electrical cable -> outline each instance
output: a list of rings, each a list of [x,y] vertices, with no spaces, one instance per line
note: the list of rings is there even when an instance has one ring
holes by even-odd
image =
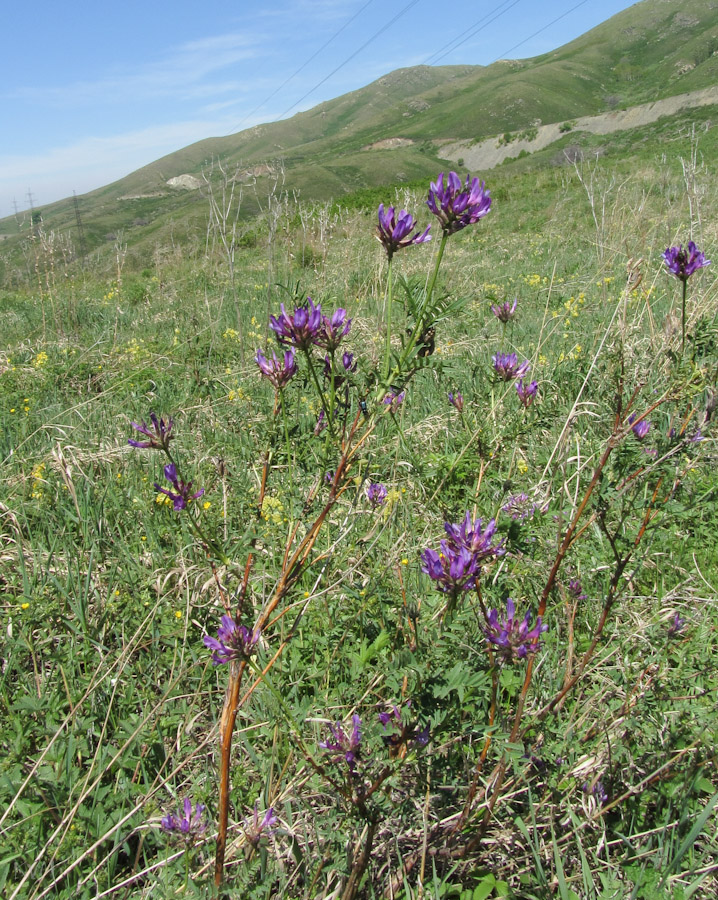
[[[495,58],[492,62],[508,58],[508,55],[516,49],[543,32],[562,19],[580,7],[586,4],[589,0],[581,0],[581,1],[561,15],[556,18],[537,31]]]
[[[378,37],[387,30],[412,7],[416,5],[421,0],[410,0],[410,2],[386,24],[376,32],[363,44],[353,53],[342,62],[326,76],[317,83],[297,101],[281,114],[276,121],[280,120],[300,104],[318,88],[331,78],[347,64],[358,55]]]
[[[487,14],[490,18],[485,16],[470,25],[468,33],[465,29],[458,36],[442,46],[423,61],[423,65],[434,65],[451,52],[456,49],[484,28],[520,2],[522,0],[504,0],[501,3]],[[509,3],[508,7],[505,3]]]
[[[242,125],[264,106],[315,59],[320,54],[369,6],[375,1],[369,0],[335,32],[335,33],[280,85],[266,97],[250,112],[242,119],[233,131],[228,133],[235,133],[241,129]]]

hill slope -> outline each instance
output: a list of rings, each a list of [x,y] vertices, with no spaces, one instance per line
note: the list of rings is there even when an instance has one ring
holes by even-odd
[[[168,187],[169,179],[188,174],[201,179],[213,159],[221,158],[226,170],[252,183],[275,176],[279,159],[286,189],[298,191],[303,200],[324,200],[363,188],[433,176],[444,166],[442,144],[460,141],[478,142],[495,136],[645,103],[718,84],[718,4],[711,0],[695,0],[688,9],[681,0],[643,0],[561,48],[534,59],[497,62],[489,66],[418,67],[394,71],[365,87],[322,104],[289,120],[258,126],[233,135],[201,141],[151,163],[115,183],[82,196],[80,204],[88,249],[99,246],[121,228],[130,242],[148,240],[164,221],[206,216],[206,200],[200,191]],[[46,227],[61,231],[75,228],[75,209],[68,199],[41,209]],[[12,218],[0,222],[0,235],[18,230]],[[257,207],[247,195],[244,211],[251,214]]]

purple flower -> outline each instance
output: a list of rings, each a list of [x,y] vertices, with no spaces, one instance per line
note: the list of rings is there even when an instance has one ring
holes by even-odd
[[[206,807],[202,804],[197,803],[193,812],[191,800],[185,798],[183,802],[183,813],[179,810],[175,813],[168,814],[161,819],[161,828],[168,833],[183,838],[188,841],[192,841],[206,830],[207,824],[203,817]]]
[[[686,622],[683,618],[682,619],[677,611],[668,629],[668,633],[670,636],[674,636],[678,634],[682,631],[685,626]]]
[[[419,731],[416,722],[406,726],[402,720],[401,710],[394,704],[389,711],[379,712],[378,717],[384,728],[385,733],[383,739],[389,747],[391,756],[397,755],[403,743],[408,743],[422,747],[428,743],[430,729],[429,724]],[[409,709],[412,701],[406,700],[405,709]]]
[[[405,399],[405,391],[398,392],[394,390],[390,390],[385,396],[383,400],[383,404],[389,406],[392,413],[396,412]]]
[[[461,393],[457,391],[455,394],[451,392],[448,393],[448,399],[451,405],[453,405],[460,414],[463,410],[464,406],[464,399]]]
[[[348,736],[340,722],[328,726],[331,733],[331,738],[319,743],[320,747],[334,752],[334,759],[344,757],[352,774],[356,771],[356,763],[360,755],[361,731],[361,718],[356,713],[352,717],[352,730]]]
[[[185,509],[190,501],[198,498],[204,494],[203,488],[191,494],[193,485],[191,481],[186,483],[178,479],[175,463],[169,463],[164,468],[164,476],[172,485],[175,491],[171,491],[162,487],[158,484],[154,483],[155,490],[169,497],[173,502],[175,511],[179,511]]]
[[[378,207],[378,224],[376,228],[376,236],[384,247],[390,261],[396,251],[410,245],[423,243],[432,240],[429,234],[430,224],[422,234],[418,232],[407,239],[407,235],[416,227],[415,219],[406,211],[401,209],[397,220],[394,207],[390,207],[385,211],[383,203]]]
[[[568,592],[574,600],[585,600],[587,596],[583,591],[581,582],[577,577],[569,580],[567,587]]]
[[[529,372],[530,365],[527,359],[519,365],[516,353],[507,354],[501,353],[497,353],[492,357],[492,361],[496,374],[504,381],[509,381],[515,378],[522,379]]]
[[[485,190],[485,184],[475,177],[472,180],[468,174],[463,192],[461,180],[456,173],[451,172],[444,184],[444,173],[441,173],[436,182],[431,184],[427,201],[427,205],[433,214],[437,216],[445,234],[450,235],[476,222],[490,212],[491,202],[489,192]]]
[[[486,639],[497,648],[500,655],[504,661],[509,662],[524,658],[531,653],[535,653],[540,647],[540,635],[549,628],[541,624],[541,617],[538,617],[535,626],[530,629],[531,613],[527,612],[524,618],[520,620],[516,617],[515,605],[511,598],[507,598],[506,609],[506,616],[500,620],[498,610],[492,608],[487,617],[487,626],[483,629]]]
[[[523,521],[532,519],[538,509],[537,504],[531,500],[525,492],[519,494],[510,496],[507,501],[502,507],[502,511],[516,521]]]
[[[203,641],[206,647],[212,651],[212,661],[215,666],[235,660],[249,659],[253,654],[261,634],[260,629],[256,627],[251,633],[244,625],[238,625],[233,618],[225,614],[221,619],[221,623],[218,629],[217,639],[205,634]]]
[[[479,565],[493,557],[505,554],[502,541],[492,545],[492,540],[496,531],[496,522],[494,518],[488,522],[486,528],[482,531],[482,519],[472,520],[469,512],[467,511],[464,520],[459,524],[445,523],[444,528],[447,535],[449,546],[455,550],[466,549],[474,558]]]
[[[345,309],[339,308],[332,314],[331,318],[322,315],[321,325],[316,336],[315,343],[331,352],[337,349],[343,337],[349,333],[351,326],[351,319],[347,318],[347,313]]]
[[[689,240],[687,250],[683,250],[682,245],[667,248],[662,255],[668,270],[684,283],[697,270],[710,265],[710,260],[706,260],[703,252],[699,251],[694,242]]]
[[[279,317],[270,316],[270,327],[275,331],[279,344],[292,346],[297,349],[306,350],[316,343],[322,324],[321,306],[319,304],[315,306],[311,298],[307,297],[305,304],[296,308],[292,316],[288,315],[282,303],[280,306],[281,312]]]
[[[582,786],[582,790],[584,793],[592,795],[596,800],[599,806],[604,805],[608,799],[608,795],[602,782],[598,781],[591,787],[586,781]]]
[[[635,413],[628,416],[628,423],[632,425],[632,430],[637,439],[641,441],[646,437],[651,427],[651,424],[648,420],[644,419],[633,424],[638,417]]]
[[[442,540],[440,544],[441,552],[428,548],[421,554],[422,565],[421,570],[433,580],[437,589],[455,599],[463,592],[473,589],[476,583],[476,577],[480,570],[480,566],[475,555],[464,547],[458,548],[451,545],[448,541]]]
[[[507,299],[502,305],[492,304],[491,306],[491,310],[498,319],[504,324],[514,318],[517,306],[517,298],[515,298],[512,305]]]
[[[314,428],[314,435],[318,436],[326,429],[327,425],[327,420],[324,409],[321,409]]]
[[[272,360],[271,362],[265,357],[259,348],[256,352],[255,360],[259,368],[262,375],[267,378],[272,385],[278,390],[283,388],[293,378],[297,371],[297,367],[293,349],[285,350],[283,362],[279,362],[274,352],[272,352]]]
[[[245,828],[245,835],[248,841],[253,847],[257,848],[264,833],[269,834],[277,827],[279,819],[274,815],[273,807],[268,807],[260,821],[259,808],[259,800],[255,801],[252,818],[247,828]]]
[[[516,384],[516,388],[519,399],[524,408],[528,408],[532,403],[536,397],[538,384],[535,380],[526,385],[525,385],[522,377]]]
[[[371,483],[367,486],[366,493],[367,498],[374,509],[376,509],[384,504],[386,501],[388,493],[386,486],[380,483]]]
[[[128,444],[137,448],[148,449],[159,449],[167,452],[169,449],[169,443],[173,436],[171,433],[173,425],[173,421],[170,417],[166,421],[162,418],[158,418],[154,412],[150,412],[151,427],[144,421],[140,424],[133,422],[131,423],[132,427],[140,433],[148,437],[148,441],[139,441],[132,439],[128,439]]]
[[[345,371],[351,373],[356,371],[358,363],[354,361],[354,356],[351,352],[345,351],[342,356],[342,364]]]

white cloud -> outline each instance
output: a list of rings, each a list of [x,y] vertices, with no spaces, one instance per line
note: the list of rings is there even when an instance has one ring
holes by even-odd
[[[42,154],[30,155],[0,155],[0,217],[11,214],[13,198],[22,208],[28,188],[32,189],[36,206],[41,206],[72,195],[73,190],[82,193],[106,185],[163,156],[198,140],[227,133],[235,120],[228,118],[193,120],[142,129],[108,137],[87,137],[68,145],[55,147]],[[258,123],[250,122],[247,127]]]

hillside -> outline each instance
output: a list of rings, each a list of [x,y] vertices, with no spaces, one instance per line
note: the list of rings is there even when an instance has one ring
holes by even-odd
[[[712,0],[696,0],[687,11],[681,0],[643,0],[559,49],[532,59],[498,61],[489,66],[418,67],[394,71],[365,87],[319,105],[288,120],[255,127],[233,135],[203,140],[166,156],[109,185],[79,198],[87,251],[103,246],[120,230],[130,245],[155,242],[171,221],[174,227],[189,231],[205,222],[207,201],[201,190],[169,187],[168,180],[190,174],[201,181],[212,161],[220,158],[227,170],[266,196],[266,182],[282,172],[284,188],[306,200],[328,200],[362,189],[433,176],[451,159],[472,158],[472,153],[445,152],[446,145],[462,141],[474,143],[579,119],[697,91],[718,84],[718,5]],[[75,207],[70,199],[41,208],[45,228],[65,233],[76,228]],[[18,227],[13,217],[0,221],[0,235],[8,236],[4,249],[9,253],[17,243]],[[252,189],[245,191],[243,214],[251,215],[258,209]]]

